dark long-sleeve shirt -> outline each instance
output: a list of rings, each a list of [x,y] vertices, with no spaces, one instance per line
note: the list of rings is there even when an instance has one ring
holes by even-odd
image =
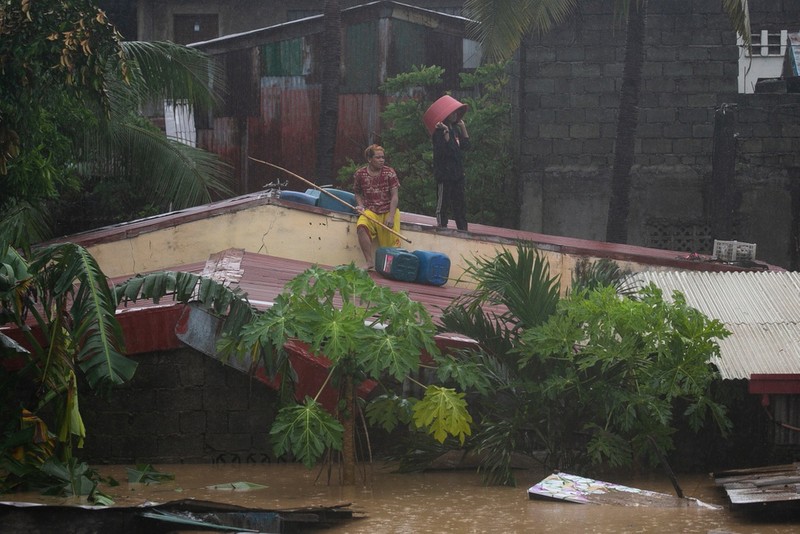
[[[437,183],[446,182],[456,182],[464,179],[463,152],[470,149],[470,142],[469,138],[461,137],[460,131],[457,126],[452,126],[450,129],[449,141],[445,140],[443,130],[437,129],[434,132],[432,137],[433,151],[433,165],[434,173]]]

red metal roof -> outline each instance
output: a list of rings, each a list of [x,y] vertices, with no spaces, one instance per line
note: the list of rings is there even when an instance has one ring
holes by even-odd
[[[222,278],[232,281],[231,286],[240,288],[246,295],[251,304],[258,309],[266,309],[282,291],[287,282],[311,266],[312,263],[242,251],[238,248],[222,252],[210,261],[174,266],[164,270],[192,272],[199,274],[214,275],[213,267],[208,267],[216,263],[223,263],[230,268],[231,258],[239,258],[239,273],[223,272]],[[464,288],[445,286],[436,286],[388,279],[376,272],[369,273],[377,284],[389,287],[396,291],[406,292],[412,300],[422,303],[436,322],[441,316],[443,309],[455,299],[469,291]],[[171,332],[161,328],[148,326],[146,329],[149,333],[146,340],[141,339],[126,341],[130,353],[145,352],[154,350],[174,348],[174,326]],[[157,305],[143,301],[128,304],[118,312],[118,317],[126,324],[131,320],[128,316],[139,311],[146,311],[146,315],[164,315],[157,323],[162,325],[169,313],[164,309],[172,307],[167,301],[163,300]],[[114,284],[120,284],[132,276],[117,277],[110,281]]]

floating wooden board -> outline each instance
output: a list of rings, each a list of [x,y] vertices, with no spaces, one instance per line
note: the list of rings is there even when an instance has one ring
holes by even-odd
[[[778,465],[725,471],[714,474],[716,485],[723,487],[732,505],[751,505],[755,504],[800,502],[800,463]]]

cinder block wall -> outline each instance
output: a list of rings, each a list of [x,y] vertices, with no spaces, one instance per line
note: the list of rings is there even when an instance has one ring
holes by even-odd
[[[735,33],[720,1],[672,0],[668,2],[650,2],[634,166],[632,172],[629,243],[678,250],[710,253],[713,240],[707,222],[705,188],[711,174],[715,109],[720,103],[736,101],[743,121],[743,135],[751,140],[738,147],[736,182],[743,188],[736,239],[759,243],[758,259],[789,267],[792,263],[793,215],[787,181],[799,166],[800,138],[794,125],[797,114],[795,95],[782,95],[768,103],[758,98],[741,98],[737,95],[738,53]],[[581,1],[579,14],[549,35],[529,38],[514,69],[520,147],[518,160],[522,187],[521,228],[550,234],[604,240],[625,42],[625,28],[614,21],[611,3],[600,0]],[[756,180],[753,176],[758,160],[771,162],[774,170]]]
[[[101,398],[82,387],[80,405],[87,430],[85,449],[76,453],[80,458],[96,464],[240,462],[261,463],[271,460],[271,446],[268,433],[276,410],[277,395],[263,383],[189,348],[136,356],[139,366],[133,380],[126,385],[113,389],[107,398]]]

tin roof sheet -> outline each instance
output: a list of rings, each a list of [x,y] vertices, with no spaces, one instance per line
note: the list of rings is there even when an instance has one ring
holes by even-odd
[[[721,357],[715,360],[723,379],[749,379],[752,374],[800,374],[800,272],[773,271],[751,272],[647,271],[634,274],[633,278],[639,286],[653,283],[669,297],[676,290],[684,294],[689,305],[710,317],[722,321],[732,335],[719,342]]]

